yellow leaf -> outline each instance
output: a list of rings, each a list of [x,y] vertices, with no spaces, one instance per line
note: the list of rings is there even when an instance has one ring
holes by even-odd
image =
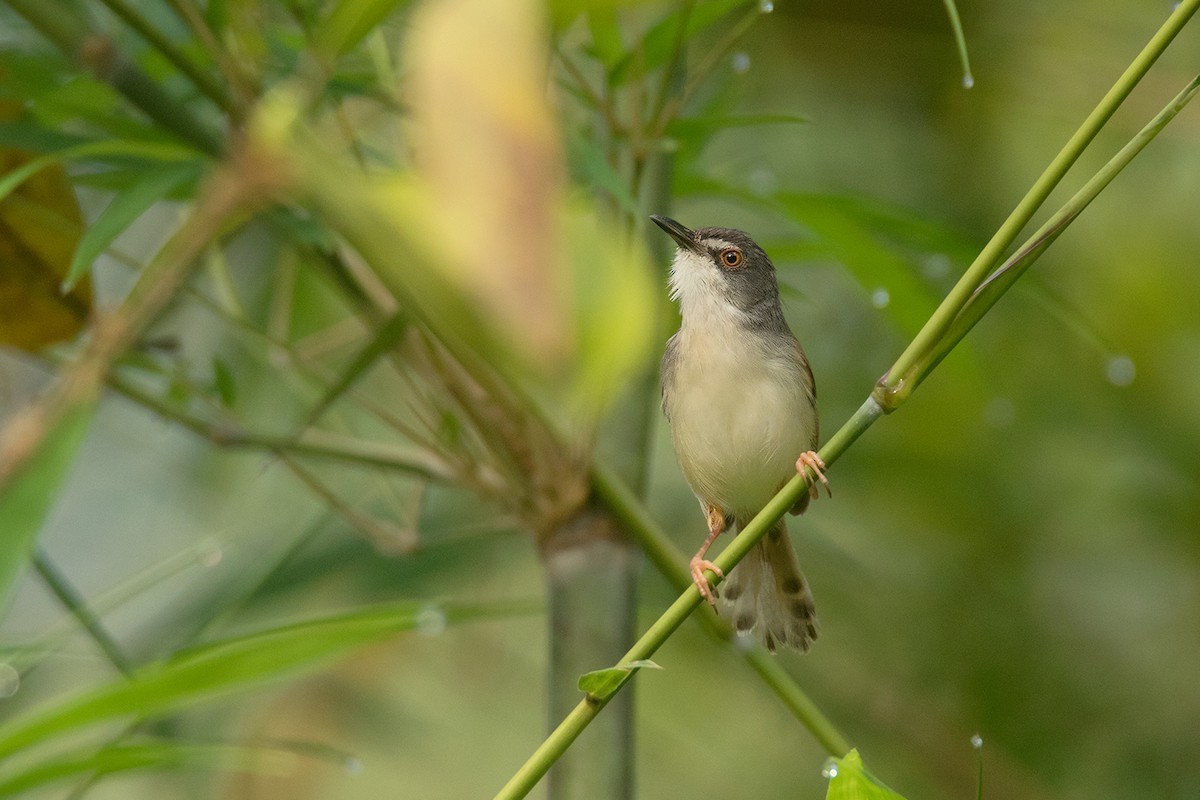
[[[55,164],[36,172],[0,202],[0,344],[33,351],[74,336],[83,328],[91,308],[91,288],[88,280],[80,281],[71,292],[62,293],[61,286],[82,231],[83,221],[78,202],[62,166]],[[0,148],[0,175],[7,174],[34,158],[26,152]],[[0,101],[0,119],[10,119],[19,115],[19,108],[13,101]]]
[[[429,186],[437,210],[432,219],[434,237],[448,245],[450,278],[532,362],[545,369],[560,366],[572,357],[577,345],[570,316],[570,274],[559,261],[565,177],[557,121],[547,99],[547,29],[540,4],[531,0],[436,0],[426,3],[412,21],[407,86],[411,93],[416,168]]]

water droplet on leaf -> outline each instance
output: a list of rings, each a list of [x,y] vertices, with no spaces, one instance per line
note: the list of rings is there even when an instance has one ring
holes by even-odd
[[[1136,365],[1128,356],[1118,355],[1109,359],[1106,366],[1106,375],[1109,382],[1118,387],[1125,387],[1131,385],[1136,376]]]
[[[823,764],[821,775],[827,779],[832,779],[838,775],[838,760],[834,758],[830,758]]]
[[[982,748],[983,744],[983,740],[980,734],[976,733],[971,736],[970,741],[972,747],[977,750]]]
[[[739,74],[744,74],[750,69],[751,63],[750,56],[744,52],[736,52],[731,59],[731,66],[734,73]]]
[[[986,406],[983,413],[984,422],[991,427],[998,429],[1008,428],[1015,421],[1015,409],[1012,401],[1005,397],[994,397]]]
[[[0,698],[5,698],[13,696],[20,689],[20,675],[16,669],[9,664],[5,663],[0,663]]]
[[[875,308],[880,309],[886,308],[890,301],[890,294],[886,288],[880,287],[872,291],[871,300],[872,304]]]
[[[750,191],[757,196],[769,196],[775,193],[778,188],[778,181],[774,172],[768,169],[760,168],[750,172],[747,178],[747,186]]]
[[[964,74],[962,80],[962,84],[964,89],[971,89],[975,84],[975,80],[972,74],[968,72]]]
[[[445,613],[439,606],[431,605],[419,610],[416,619],[416,627],[419,632],[428,636],[434,636],[442,634],[446,630],[447,622]]]
[[[773,2],[770,0],[760,0],[759,7],[760,12],[764,14],[769,14],[773,12],[774,8]]]

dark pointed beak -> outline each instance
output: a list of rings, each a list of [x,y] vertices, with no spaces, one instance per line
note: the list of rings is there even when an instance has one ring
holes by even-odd
[[[693,252],[701,252],[694,232],[673,219],[660,215],[651,215],[651,220],[670,236],[681,249]]]

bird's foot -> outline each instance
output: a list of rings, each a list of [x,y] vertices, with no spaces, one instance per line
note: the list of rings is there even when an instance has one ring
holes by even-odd
[[[809,481],[809,494],[812,499],[819,497],[818,480],[824,487],[831,498],[832,494],[829,482],[823,473],[826,465],[816,452],[810,450],[801,454],[797,460],[796,465],[797,471]],[[815,479],[805,473],[806,468],[811,470],[814,475]]]
[[[689,565],[691,576],[700,593],[711,605],[715,606],[717,593],[710,584],[708,578],[705,574],[705,570],[710,570],[720,578],[724,578],[724,573],[716,564],[697,555],[692,558]]]

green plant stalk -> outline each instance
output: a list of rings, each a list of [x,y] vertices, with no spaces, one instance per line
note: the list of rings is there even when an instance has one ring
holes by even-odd
[[[681,593],[693,582],[684,566],[688,557],[676,548],[631,489],[608,467],[597,464],[593,467],[592,482],[597,494],[635,539],[662,575]],[[851,745],[781,665],[778,659],[750,639],[743,638],[737,650],[770,688],[831,756],[842,757],[851,750]],[[701,606],[697,619],[710,634],[721,641],[732,641],[737,636],[732,627],[707,606]]]
[[[32,561],[35,569],[49,590],[76,619],[92,639],[111,664],[123,675],[128,678],[132,675],[134,667],[132,663],[109,633],[91,607],[84,599],[43,550],[39,547],[34,550]]]
[[[123,0],[101,0],[111,11],[128,25],[192,82],[196,88],[211,100],[232,118],[238,120],[242,116],[240,111],[224,88],[185,55],[175,44],[156,28],[136,9]]]
[[[99,78],[111,85],[158,125],[207,154],[215,156],[220,155],[224,148],[222,137],[190,112],[188,108],[165,93],[158,84],[134,66],[120,54],[111,52],[111,42],[105,37],[90,30],[78,17],[72,16],[67,5],[59,3],[46,3],[39,0],[2,0],[61,50],[67,58],[80,64]]]
[[[162,399],[138,388],[129,382],[115,376],[109,379],[110,388],[158,415],[221,447],[258,449],[283,455],[304,456],[334,460],[365,467],[377,467],[406,473],[429,481],[444,482],[453,480],[451,468],[429,453],[389,453],[368,447],[354,448],[350,440],[340,446],[303,440],[296,437],[254,433],[196,418],[181,411]]]
[[[632,675],[632,671],[626,673],[612,693],[604,697],[587,694],[498,793],[496,800],[511,800],[524,797],[535,786],[545,773],[604,707],[620,687],[624,686]],[[786,513],[809,487],[809,477],[797,474],[734,539],[715,561],[726,574],[741,560],[774,523]],[[701,602],[699,591],[693,583],[659,618],[621,659],[620,664],[649,659]],[[820,450],[820,455],[827,465],[831,465],[884,411],[872,398],[868,398],[856,413]]]
[[[1200,91],[1200,76],[1197,76],[1100,170],[997,269],[973,294],[962,312],[955,318],[942,339],[913,366],[912,373],[915,384],[919,385],[924,379],[1058,237],[1116,177]]]
[[[952,28],[963,72],[963,87],[968,88],[974,87],[974,79],[971,71],[967,47],[958,11],[954,0],[944,0],[944,6]]]
[[[1200,90],[1200,78],[1196,79],[1079,191],[1077,195],[1028,242],[1011,263],[995,273],[995,281],[978,286],[968,298],[969,302],[981,293],[972,317],[964,317],[954,341],[934,342],[943,357],[1033,261],[1090,202]],[[559,756],[608,702],[611,696],[586,696],[495,797],[499,800],[524,797]],[[717,566],[727,574],[775,522],[780,519],[809,486],[808,475],[797,475],[777,494],[716,559]],[[649,658],[701,601],[697,587],[691,584],[621,660],[621,664]],[[819,455],[829,466],[886,411],[873,394],[821,449]],[[832,753],[846,744],[830,725],[828,733],[814,734]],[[613,491],[614,505],[626,518],[635,516],[628,499]],[[810,720],[823,719],[815,706],[796,713],[813,730]],[[656,562],[670,557],[661,542],[646,550]],[[603,471],[594,473],[601,487],[613,488]],[[917,375],[922,378],[940,361],[939,357]],[[632,678],[632,671],[626,674],[616,689]],[[720,579],[713,575],[714,586]]]
[[[1014,209],[920,331],[881,380],[875,394],[878,402],[890,413],[907,399],[915,385],[914,368],[934,350],[987,276],[1000,261],[1001,257],[1099,131],[1200,6],[1200,0],[1183,0],[1093,110]]]

